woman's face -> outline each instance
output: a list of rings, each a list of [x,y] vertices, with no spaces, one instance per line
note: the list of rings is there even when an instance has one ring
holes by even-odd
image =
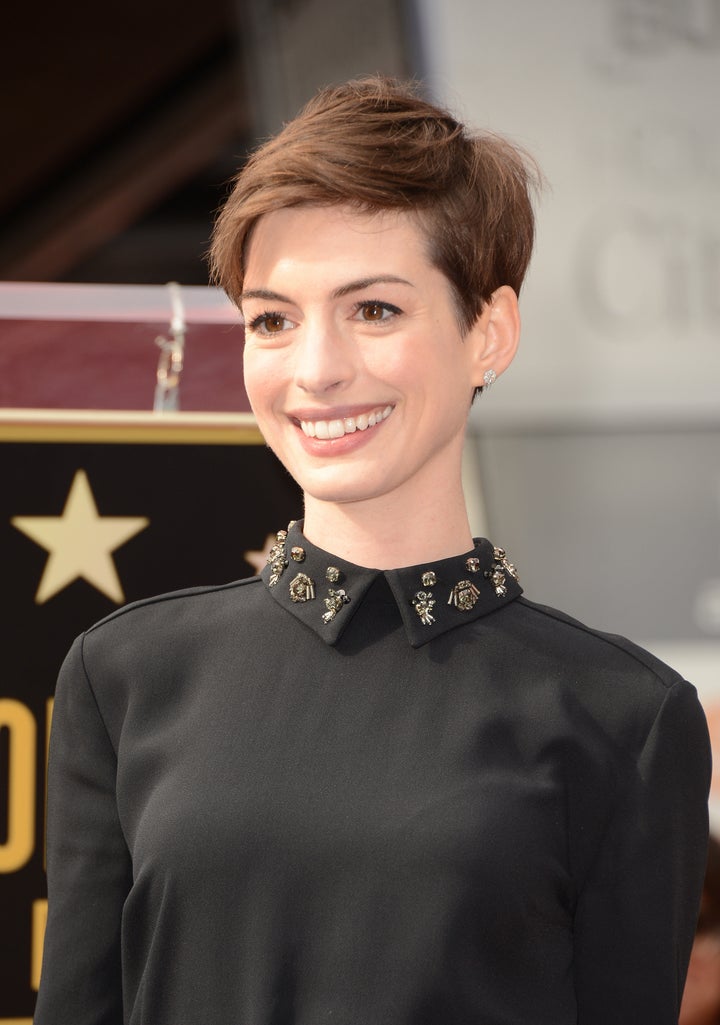
[[[246,389],[265,439],[309,498],[344,504],[391,496],[416,504],[432,488],[444,487],[459,474],[463,436],[472,393],[487,368],[478,354],[484,343],[479,325],[462,338],[448,280],[427,261],[424,237],[414,218],[404,213],[363,214],[346,207],[306,207],[279,210],[263,216],[255,227],[248,251],[241,309],[246,327],[244,362]]]

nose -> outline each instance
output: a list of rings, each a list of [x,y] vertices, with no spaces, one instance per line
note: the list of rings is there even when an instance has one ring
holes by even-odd
[[[302,391],[319,395],[335,390],[342,391],[353,379],[357,371],[357,357],[351,338],[344,334],[338,326],[324,320],[308,318],[302,328],[302,337],[295,350],[295,382]]]

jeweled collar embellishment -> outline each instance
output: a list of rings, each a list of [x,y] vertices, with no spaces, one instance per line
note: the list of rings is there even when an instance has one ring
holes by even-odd
[[[268,554],[267,562],[271,569],[271,573],[268,583],[268,587],[274,587],[278,582],[282,574],[289,564],[286,555],[287,530],[279,530],[276,534],[276,542],[271,548]]]
[[[309,601],[315,599],[315,585],[313,580],[305,573],[298,573],[293,579],[289,585],[290,597],[293,602],[300,603]]]
[[[322,616],[323,623],[327,624],[332,621],[345,604],[349,604],[350,600],[344,589],[335,589],[329,588],[328,595],[323,601],[327,611]]]
[[[495,590],[496,597],[505,598],[508,592],[506,575],[512,576],[514,580],[518,581],[518,574],[513,564],[509,562],[503,548],[493,547],[493,566],[483,574],[490,580]],[[481,593],[477,586],[470,580],[464,579],[457,582],[451,589],[447,603],[462,612],[469,612],[475,607]],[[410,601],[423,625],[430,626],[435,622],[435,617],[431,614],[436,602],[432,590],[418,590]],[[432,570],[425,570],[420,577],[423,588],[434,587],[437,583],[437,574]],[[465,564],[467,570],[473,574],[479,571],[481,561],[476,557],[468,557]]]
[[[411,602],[422,623],[429,626],[436,620],[432,614],[432,610],[436,603],[431,591],[425,591],[421,590],[416,593]]]
[[[505,551],[482,538],[474,538],[474,549],[461,555],[444,559],[429,565],[383,570],[355,566],[311,544],[302,534],[302,523],[292,523],[276,534],[262,576],[274,598],[298,619],[332,645],[337,643],[363,603],[370,589],[383,577],[393,596],[411,645],[419,647],[460,625],[487,615],[518,598],[522,593],[517,572]],[[290,565],[294,572],[285,575]]]
[[[519,580],[515,566],[508,561],[505,550],[499,547],[494,547],[493,554],[494,562],[490,570],[485,571],[484,576],[489,579],[495,588],[496,597],[505,597],[507,594],[507,586],[506,575],[510,575],[515,581]]]
[[[287,549],[288,532],[294,525],[295,521],[290,521],[287,530],[281,529],[276,532],[276,542],[269,551],[267,561],[271,571],[268,580],[268,587],[274,588],[289,565]],[[294,604],[301,604],[314,600],[316,595],[314,580],[305,573],[298,573],[289,583],[289,597]],[[350,597],[343,588],[328,588],[327,596],[322,600],[326,610],[321,617],[324,624],[332,622],[343,607],[350,603]],[[305,561],[306,555],[305,548],[294,544],[289,553],[292,560],[296,563]],[[331,565],[326,568],[325,578],[328,583],[336,583],[340,580],[341,572],[337,567]]]
[[[462,611],[470,611],[475,605],[480,595],[478,588],[470,580],[461,580],[452,588],[447,604],[453,605]]]

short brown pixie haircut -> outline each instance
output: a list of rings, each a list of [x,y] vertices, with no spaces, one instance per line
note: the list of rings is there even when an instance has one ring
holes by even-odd
[[[237,175],[233,188],[216,221],[210,253],[211,275],[237,305],[242,293],[247,247],[255,223],[265,213],[300,205],[350,205],[364,212],[405,211],[415,214],[427,238],[429,261],[447,277],[454,290],[461,329],[467,332],[497,288],[507,284],[519,293],[531,255],[534,237],[534,219],[531,195],[541,182],[536,164],[525,152],[496,134],[468,132],[449,112],[421,98],[414,84],[376,76],[322,89],[277,135],[258,147]]]

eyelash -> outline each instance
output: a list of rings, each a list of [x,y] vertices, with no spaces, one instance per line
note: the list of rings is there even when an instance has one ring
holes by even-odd
[[[388,302],[377,300],[362,300],[355,304],[354,309],[354,313],[359,313],[361,310],[373,307],[377,307],[395,316],[399,315],[403,312],[400,308]],[[382,318],[376,323],[380,323],[388,318]]]
[[[281,312],[276,310],[265,310],[246,324],[246,331],[273,334],[281,334],[283,329],[279,331],[261,331],[262,326],[272,319],[286,321],[287,317]],[[365,309],[376,307],[394,316],[400,315],[403,311],[398,307],[388,302],[377,300],[360,300],[353,307],[354,316]],[[381,317],[376,323],[381,323],[391,318]],[[367,321],[368,324],[374,321]]]
[[[254,317],[246,326],[246,330],[256,332],[262,327],[264,322],[273,319],[285,321],[287,317],[279,311],[267,310]],[[267,332],[268,334],[281,333],[281,331],[276,332]]]

